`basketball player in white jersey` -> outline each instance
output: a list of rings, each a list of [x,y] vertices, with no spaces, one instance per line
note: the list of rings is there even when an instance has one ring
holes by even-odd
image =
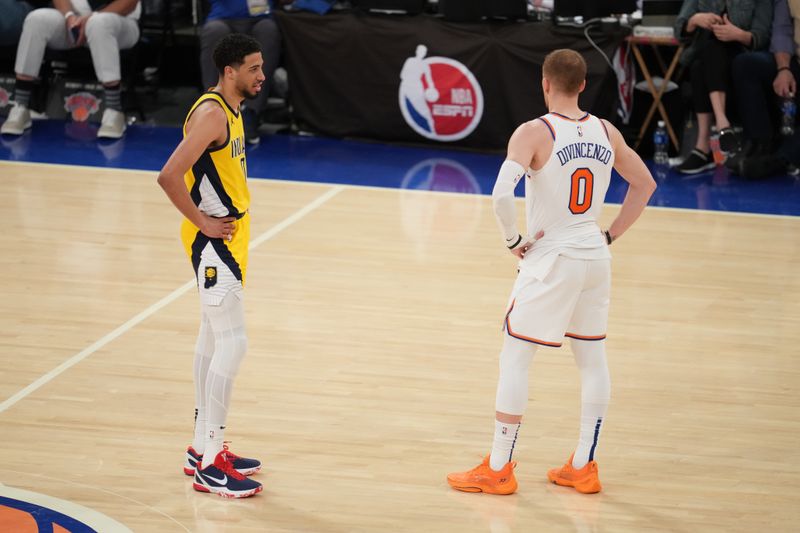
[[[610,255],[608,245],[623,235],[642,213],[656,187],[648,168],[612,125],[579,109],[578,96],[585,87],[586,64],[580,54],[571,50],[556,50],[545,57],[542,85],[549,114],[521,125],[510,138],[506,160],[502,165],[492,194],[495,213],[508,249],[519,259],[519,275],[513,288],[507,312],[496,399],[495,433],[492,449],[481,464],[471,470],[447,475],[448,483],[459,491],[510,494],[517,490],[512,454],[528,398],[528,369],[539,345],[560,347],[568,336],[581,377],[582,410],[578,445],[564,466],[548,471],[550,481],[589,494],[602,490],[594,455],[610,397],[610,382],[606,359],[605,344],[610,288]],[[613,166],[630,185],[619,214],[606,231],[597,226]],[[513,191],[520,180],[525,178],[527,229],[525,236],[518,233]]]

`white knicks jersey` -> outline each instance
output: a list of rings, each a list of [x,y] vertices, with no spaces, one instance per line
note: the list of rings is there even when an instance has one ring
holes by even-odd
[[[605,239],[597,222],[601,214],[614,163],[614,154],[606,127],[600,119],[588,113],[576,121],[557,113],[550,113],[538,119],[546,125],[554,139],[552,154],[542,168],[536,171],[529,169],[526,181],[526,215],[528,235],[533,236],[541,230],[544,234],[522,261],[521,266],[532,271],[537,277],[546,275],[558,255],[582,259],[608,259],[610,255]]]

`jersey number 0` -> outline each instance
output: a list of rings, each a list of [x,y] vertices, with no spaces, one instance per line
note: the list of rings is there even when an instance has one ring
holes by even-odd
[[[571,174],[571,187],[569,207],[572,214],[582,214],[589,210],[592,204],[594,175],[588,168],[579,168]]]

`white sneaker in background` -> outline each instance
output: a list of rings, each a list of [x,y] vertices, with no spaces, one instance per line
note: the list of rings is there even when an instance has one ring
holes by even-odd
[[[17,135],[22,135],[24,131],[32,126],[31,114],[29,109],[25,106],[14,104],[6,120],[0,128],[0,134]]]
[[[101,121],[101,125],[97,133],[97,138],[104,138],[117,139],[121,138],[124,134],[126,127],[125,117],[124,113],[113,109],[107,108],[104,112]]]

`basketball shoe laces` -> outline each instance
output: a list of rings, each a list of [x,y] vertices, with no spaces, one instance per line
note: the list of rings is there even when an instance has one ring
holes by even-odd
[[[224,441],[223,444],[223,452],[224,450],[226,456],[230,458],[231,462],[237,459],[241,458],[241,457],[229,450],[229,446],[227,445],[233,441]]]
[[[223,445],[223,449],[222,453],[224,460],[221,470],[226,474],[232,477],[237,480],[243,480],[247,477],[238,472],[233,466],[233,462],[238,456],[233,453],[229,451],[227,445]]]
[[[479,465],[469,471],[470,474],[474,475],[481,481],[493,481],[497,478],[491,476],[495,476],[499,475],[499,471],[492,470],[491,466],[488,467],[488,471],[492,475],[488,475],[484,473],[477,473],[481,469],[483,465]],[[517,467],[517,461],[511,461],[512,465],[512,471]]]

